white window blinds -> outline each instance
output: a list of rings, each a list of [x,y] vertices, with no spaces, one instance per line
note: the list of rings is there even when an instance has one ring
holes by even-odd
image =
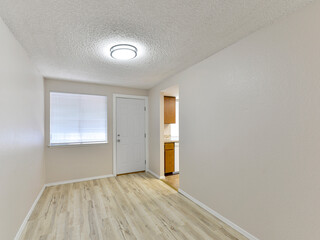
[[[107,142],[107,97],[105,96],[80,94],[60,93],[56,92],[50,92],[50,145],[78,144],[85,143],[90,143]]]

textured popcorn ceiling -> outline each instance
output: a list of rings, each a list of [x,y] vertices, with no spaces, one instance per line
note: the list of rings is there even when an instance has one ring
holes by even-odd
[[[10,0],[0,0],[0,15],[17,38],[27,51],[43,75],[47,77],[143,88],[149,88],[164,79],[204,59],[254,31],[270,23],[276,19],[306,5],[310,0],[126,0]],[[138,58],[127,61],[118,61],[111,58],[109,52],[110,46],[120,43],[129,43],[135,45],[138,49]]]

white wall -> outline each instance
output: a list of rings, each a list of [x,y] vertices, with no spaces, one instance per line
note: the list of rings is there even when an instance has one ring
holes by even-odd
[[[161,110],[160,91],[179,83],[180,98],[180,188],[260,239],[271,240],[312,240],[320,238],[320,183],[320,15],[320,2],[316,1],[311,5],[276,23],[255,33],[160,84],[150,90],[150,169],[161,176],[160,159],[163,150],[159,140],[161,129],[160,116]]]
[[[119,87],[104,85],[65,81],[50,79],[45,79],[45,112],[46,118],[45,123],[46,135],[45,157],[46,165],[46,182],[48,183],[83,178],[106,175],[112,174],[113,129],[113,94],[115,93],[122,94],[147,96],[147,90]],[[106,95],[108,99],[108,144],[102,144],[78,145],[72,146],[64,146],[48,147],[49,141],[50,112],[49,91],[80,93],[95,94]]]
[[[0,90],[0,196],[0,239],[13,239],[42,187],[44,183],[44,167],[43,156],[44,134],[43,79],[31,63],[25,52],[7,28],[0,18],[0,81],[1,85]]]

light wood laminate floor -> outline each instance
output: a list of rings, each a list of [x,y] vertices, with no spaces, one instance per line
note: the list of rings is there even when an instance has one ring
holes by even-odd
[[[164,182],[173,188],[178,191],[179,187],[179,174],[175,174],[173,175],[168,175],[164,177],[166,178],[161,180]]]
[[[159,180],[145,173],[128,175],[50,187],[46,188],[28,222],[21,239],[28,240],[64,240],[68,239],[85,240],[108,239],[112,240],[123,239],[162,239],[166,240],[173,239],[193,239],[200,240],[205,239],[226,240],[247,239],[234,230]]]

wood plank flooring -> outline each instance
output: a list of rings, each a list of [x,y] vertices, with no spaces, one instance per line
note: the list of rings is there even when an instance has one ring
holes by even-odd
[[[168,175],[164,177],[166,178],[161,180],[164,182],[173,188],[178,191],[179,187],[179,174],[175,174],[173,175]]]
[[[146,173],[140,173],[77,183],[55,186],[46,188],[27,224],[20,239],[27,240],[64,240],[68,239],[77,240],[95,240],[140,239],[157,239],[161,240],[180,239],[192,239],[199,240],[203,239],[226,240],[242,240],[246,238],[171,188],[161,181]]]

